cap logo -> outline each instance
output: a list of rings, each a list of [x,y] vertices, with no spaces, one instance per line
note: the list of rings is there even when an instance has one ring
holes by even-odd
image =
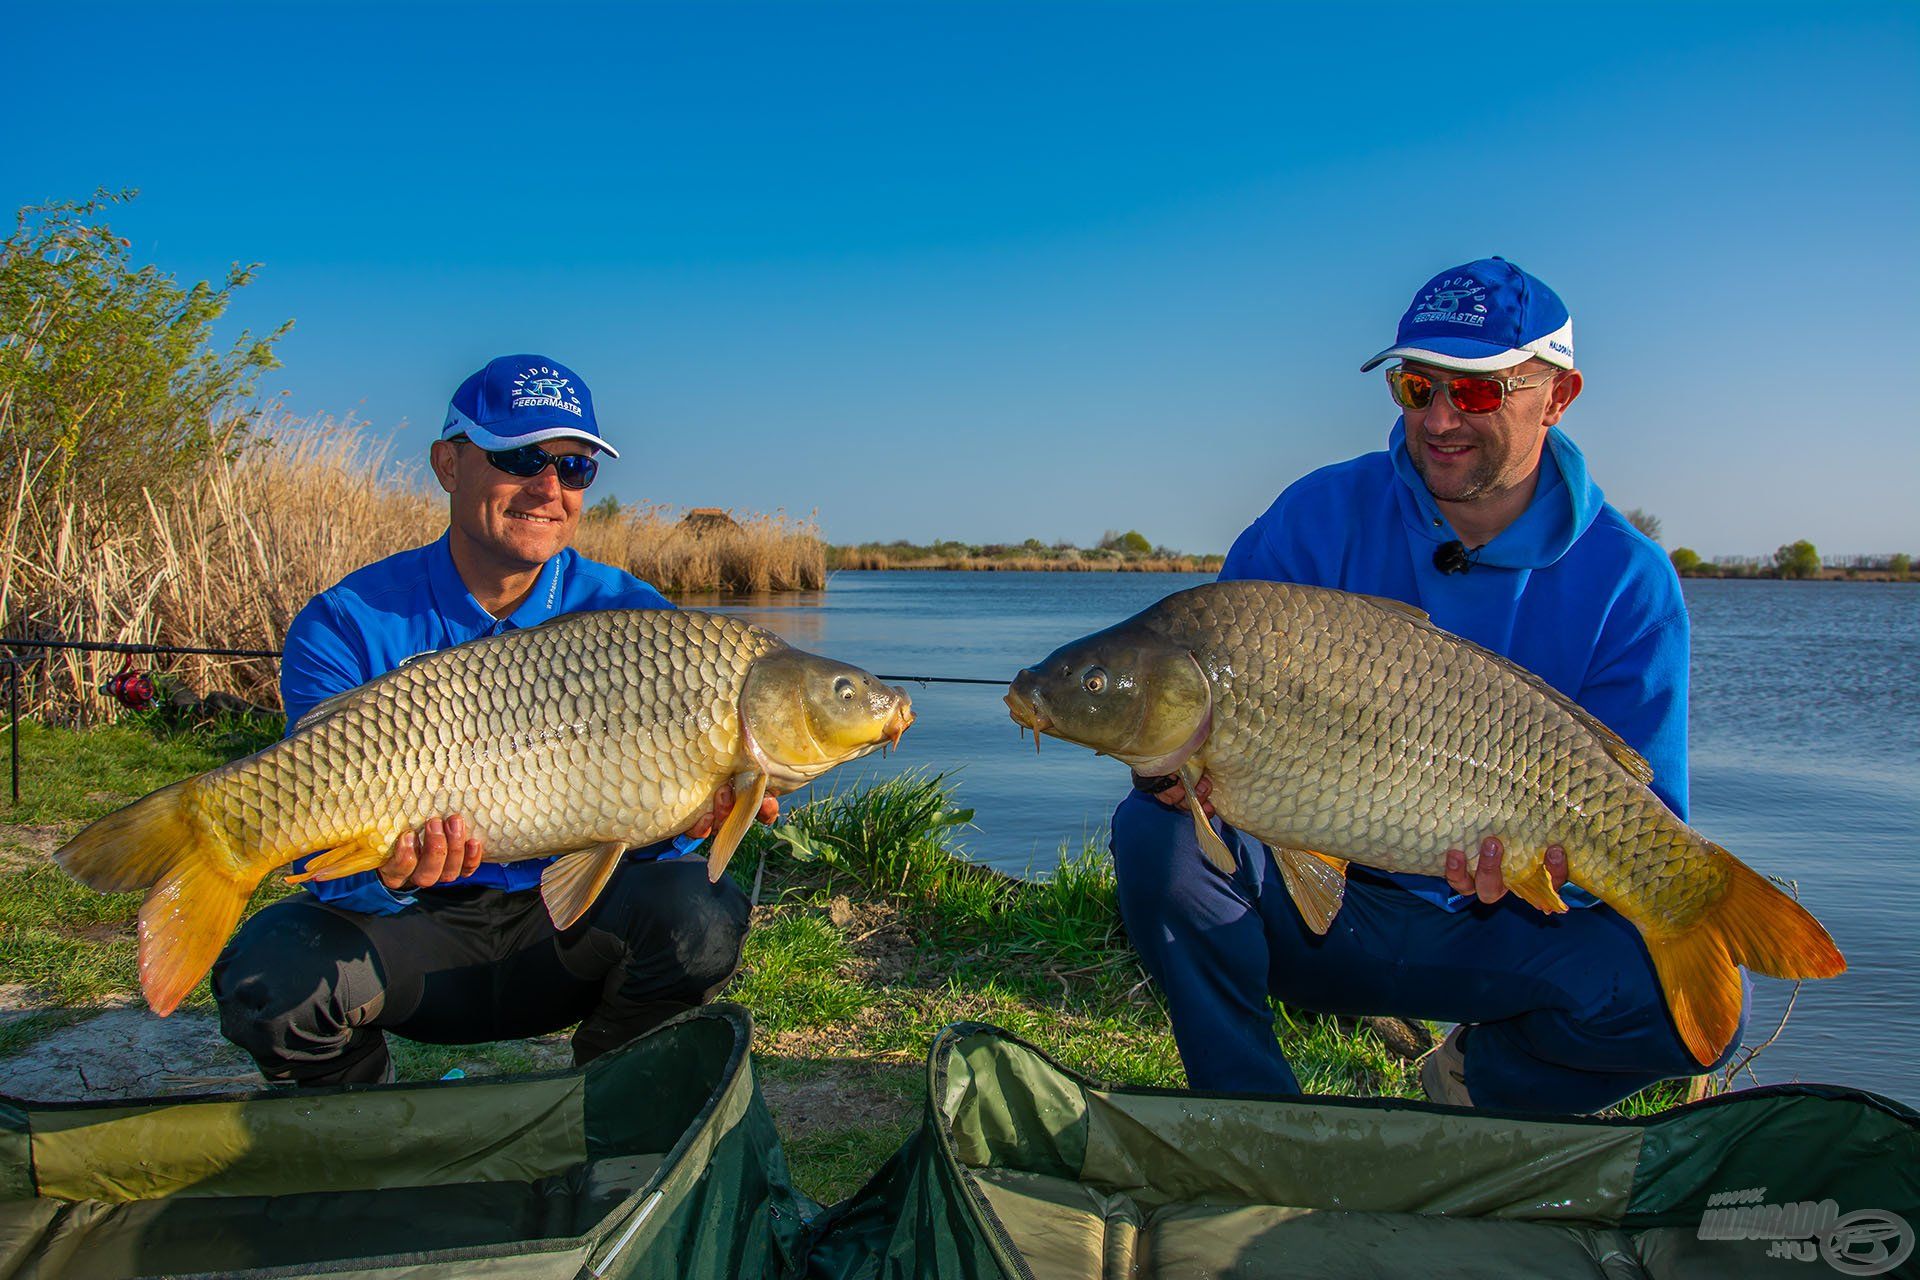
[[[543,365],[530,367],[516,376],[512,385],[511,408],[516,409],[539,407],[556,408],[581,417],[582,411],[577,392],[571,388],[570,380],[549,367]]]
[[[1488,309],[1485,304],[1486,287],[1470,277],[1450,277],[1435,282],[1419,303],[1410,323],[1441,322],[1479,327],[1484,325]]]

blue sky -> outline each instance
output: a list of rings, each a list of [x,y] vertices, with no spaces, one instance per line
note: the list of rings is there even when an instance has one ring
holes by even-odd
[[[1833,553],[1920,550],[1920,415],[1912,392],[1920,343],[1920,5],[1835,3],[1544,6],[1200,4],[569,5],[30,5],[12,0],[0,113],[6,207],[113,186],[144,192],[114,220],[142,256],[185,278],[216,277],[235,259],[265,264],[233,315],[255,329],[296,318],[271,384],[303,411],[356,412],[421,454],[457,380],[495,353],[540,350],[578,368],[624,453],[600,484],[623,499],[817,513],[831,538],[1078,539],[1127,526],[1188,550],[1219,550],[1291,480],[1319,465],[1381,446],[1394,414],[1378,374],[1359,374],[1423,279],[1448,265],[1498,252],[1546,279],[1570,303],[1587,391],[1566,422],[1613,501],[1659,514],[1670,546],[1755,554],[1800,536]]]

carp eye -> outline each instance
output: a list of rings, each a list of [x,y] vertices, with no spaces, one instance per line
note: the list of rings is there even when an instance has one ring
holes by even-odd
[[[1107,684],[1107,675],[1103,669],[1098,667],[1094,667],[1089,669],[1083,681],[1083,687],[1090,693],[1098,694],[1103,692]]]
[[[843,701],[849,702],[853,700],[856,691],[853,681],[844,675],[835,679],[833,686],[835,695]]]

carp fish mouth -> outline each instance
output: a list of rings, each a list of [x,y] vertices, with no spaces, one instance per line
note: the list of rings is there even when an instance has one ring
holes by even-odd
[[[1009,710],[1010,717],[1020,728],[1033,731],[1036,751],[1038,752],[1042,733],[1051,731],[1054,723],[1040,705],[1036,678],[1031,670],[1023,669],[1016,677],[1003,699]]]
[[[915,720],[909,697],[903,690],[896,687],[893,691],[897,696],[897,702],[882,731],[882,737],[889,749],[897,748],[900,739]]]

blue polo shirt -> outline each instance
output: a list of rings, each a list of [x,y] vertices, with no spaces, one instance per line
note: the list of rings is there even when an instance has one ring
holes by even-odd
[[[547,562],[531,595],[507,618],[495,618],[478,603],[461,579],[450,552],[449,534],[431,544],[394,555],[356,571],[312,600],[295,616],[286,636],[281,671],[281,692],[290,730],[315,704],[391,671],[409,659],[468,641],[542,623],[564,614],[598,609],[675,607],[652,586],[623,571],[585,558],[569,547]],[[373,872],[309,883],[304,887],[321,899],[352,910],[382,915],[400,911],[414,898],[389,892]],[[484,863],[471,875],[453,883],[482,884],[513,891],[534,887],[549,859],[530,859],[506,864]],[[693,841],[669,851],[684,851]]]

